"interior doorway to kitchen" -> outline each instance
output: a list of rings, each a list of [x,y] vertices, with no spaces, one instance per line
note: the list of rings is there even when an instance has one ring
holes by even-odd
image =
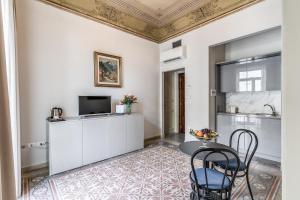
[[[180,143],[184,141],[185,133],[185,74],[184,69],[173,71],[168,71],[163,73],[163,123],[165,140],[176,143]]]

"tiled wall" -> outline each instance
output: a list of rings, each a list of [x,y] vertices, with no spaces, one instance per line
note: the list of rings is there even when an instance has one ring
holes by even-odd
[[[275,106],[276,112],[281,113],[281,91],[269,91],[265,92],[255,92],[251,93],[251,92],[229,93],[226,94],[226,111],[229,112],[229,106],[237,106],[239,110],[240,113],[271,113],[271,111],[269,107],[264,108],[264,104],[269,104]]]

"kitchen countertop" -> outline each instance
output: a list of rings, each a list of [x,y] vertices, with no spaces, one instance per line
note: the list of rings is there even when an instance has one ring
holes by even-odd
[[[281,120],[281,115],[278,115],[274,116],[270,114],[258,113],[233,113],[221,112],[216,113],[219,115],[224,115],[239,116],[245,116],[252,117],[263,118],[276,119]]]

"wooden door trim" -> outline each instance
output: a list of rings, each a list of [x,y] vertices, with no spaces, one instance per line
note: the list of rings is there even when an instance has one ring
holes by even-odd
[[[179,133],[184,133],[185,131],[185,73],[178,73],[178,97],[179,101],[178,106],[179,106],[178,119],[178,125]]]

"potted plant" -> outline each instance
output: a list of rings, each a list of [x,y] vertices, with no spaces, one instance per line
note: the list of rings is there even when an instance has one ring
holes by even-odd
[[[124,95],[123,99],[121,100],[121,104],[126,106],[126,113],[129,114],[131,113],[132,105],[133,103],[137,103],[138,100],[136,96],[132,95]]]

